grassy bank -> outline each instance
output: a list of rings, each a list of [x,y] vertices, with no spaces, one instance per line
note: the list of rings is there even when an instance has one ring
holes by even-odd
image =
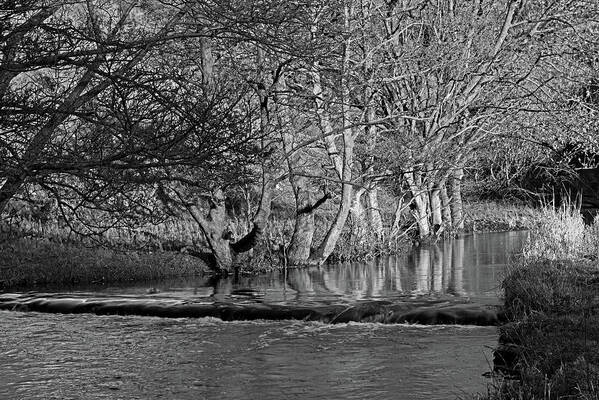
[[[206,272],[207,268],[198,259],[174,252],[155,252],[127,251],[97,247],[87,247],[81,244],[68,243],[64,244],[36,239],[21,238],[8,241],[0,242],[0,290],[25,288],[46,284],[64,284],[99,283],[154,280],[170,277],[197,275]]]
[[[547,208],[543,210],[544,216],[532,229],[530,241],[526,244],[523,257],[511,266],[504,281],[506,312],[510,322],[500,328],[500,342],[495,365],[502,367],[503,372],[515,375],[518,379],[497,380],[494,389],[486,398],[493,399],[599,399],[599,264],[597,260],[599,245],[599,222],[589,227],[583,224],[580,214],[568,207],[559,209]]]

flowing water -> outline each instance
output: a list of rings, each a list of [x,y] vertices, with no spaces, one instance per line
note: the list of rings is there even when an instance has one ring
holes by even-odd
[[[332,325],[298,321],[223,322],[216,319],[165,319],[150,317],[40,314],[1,311],[0,319],[0,399],[285,399],[289,398],[360,399],[452,399],[483,391],[489,382],[481,375],[490,369],[492,347],[497,343],[497,333],[494,327],[393,325],[358,323]],[[375,299],[398,301],[407,298],[469,297],[477,302],[499,303],[499,282],[508,259],[520,249],[526,235],[523,231],[472,235],[417,249],[410,254],[366,263],[297,270],[263,276],[214,281],[207,279],[178,280],[147,283],[135,286],[88,287],[70,288],[71,292],[138,297],[187,298],[197,300],[241,303],[258,302],[288,304],[333,304]]]

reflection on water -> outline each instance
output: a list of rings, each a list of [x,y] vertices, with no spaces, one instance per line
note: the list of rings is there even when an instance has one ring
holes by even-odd
[[[376,324],[353,324],[327,325],[294,321],[227,323],[210,319],[177,319],[84,315],[60,315],[1,311],[0,316],[0,399],[278,399],[289,398],[312,399],[445,399],[468,398],[468,394],[485,391],[486,380],[480,375],[489,369],[491,347],[497,343],[496,329],[487,327],[382,325]],[[82,290],[155,297],[206,298],[239,302],[258,301],[296,303],[327,302],[352,302],[363,299],[397,300],[403,296],[459,295],[487,299],[496,299],[498,281],[509,258],[520,249],[527,234],[520,232],[468,236],[420,248],[405,256],[391,257],[373,262],[297,270],[263,276],[211,281],[206,279],[182,280],[147,284],[136,287],[78,288]],[[147,294],[148,287],[156,287],[159,293]]]
[[[470,235],[418,248],[407,254],[379,259],[364,263],[351,263],[303,269],[292,269],[265,275],[214,280],[206,278],[183,279],[146,283],[136,286],[82,288],[78,290],[147,295],[148,288],[152,287],[157,289],[156,297],[210,298],[221,301],[261,301],[271,303],[309,303],[354,302],[358,300],[374,299],[395,300],[408,296],[423,295],[442,295],[467,296],[478,300],[496,298],[498,293],[498,285],[506,264],[515,253],[519,252],[526,237],[526,232],[505,232]]]

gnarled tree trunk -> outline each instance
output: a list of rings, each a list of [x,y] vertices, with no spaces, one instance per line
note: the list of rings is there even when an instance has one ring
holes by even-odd
[[[190,254],[200,258],[213,270],[220,273],[229,273],[233,272],[238,254],[244,253],[254,248],[262,236],[270,214],[272,198],[272,182],[268,181],[264,183],[259,208],[254,217],[252,230],[238,241],[232,243],[232,235],[228,228],[228,224],[225,206],[225,197],[222,190],[216,190],[212,198],[207,216],[196,206],[189,206],[188,210],[203,233],[209,248],[209,252],[189,251]]]
[[[287,260],[290,265],[303,265],[307,264],[309,259],[315,230],[314,215],[315,210],[331,197],[330,193],[326,193],[318,200],[313,203],[312,195],[306,188],[307,178],[297,176],[293,179],[292,184],[296,197],[296,213],[294,230],[290,245],[287,251]]]
[[[292,177],[292,186],[294,191],[296,204],[296,212],[294,230],[289,247],[287,251],[287,260],[289,264],[293,266],[306,264],[310,254],[315,228],[314,217],[314,213],[312,209],[312,196],[309,190],[306,190],[307,178],[303,177]]]

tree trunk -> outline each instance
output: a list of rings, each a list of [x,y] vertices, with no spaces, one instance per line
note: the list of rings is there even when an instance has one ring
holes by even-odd
[[[311,192],[306,188],[309,179],[299,176],[290,176],[290,180],[294,191],[296,204],[296,213],[294,229],[290,245],[287,251],[287,258],[289,265],[296,266],[306,264],[309,258],[315,229],[314,216],[314,212],[310,209],[313,205]]]
[[[450,200],[445,182],[440,185],[440,195],[442,206],[441,210],[442,212],[442,217],[443,221],[446,226],[451,227],[452,225],[452,221],[450,205]]]
[[[413,211],[413,215],[417,223],[419,231],[419,236],[421,239],[425,239],[429,237],[431,233],[429,219],[428,202],[429,204],[428,196],[428,192],[422,191],[413,197],[415,207]]]
[[[323,134],[322,138],[327,152],[341,183],[341,198],[339,207],[334,220],[322,242],[309,258],[309,264],[322,265],[332,253],[344,227],[351,207],[353,187],[352,182],[352,173],[353,153],[357,134],[350,128],[344,128],[341,133],[342,143],[342,148],[339,152],[334,138],[340,135],[334,135],[333,124],[324,101],[321,75],[316,63],[312,71],[314,100],[316,107],[316,113],[319,118]],[[347,120],[351,120],[346,106],[347,102],[341,101],[342,106],[341,115]],[[347,100],[349,96],[348,82],[342,82],[343,100]],[[348,9],[346,7],[345,11],[346,24],[349,23]],[[347,64],[347,52],[343,62]]]
[[[380,212],[380,208],[378,198],[378,189],[375,187],[368,190],[367,201],[368,208],[367,208],[370,226],[371,229],[375,236],[378,241],[382,240],[384,235],[382,217]]]
[[[208,215],[204,215],[196,205],[187,208],[203,233],[209,248],[209,252],[190,251],[191,255],[201,258],[210,268],[219,273],[233,273],[238,254],[246,252],[254,248],[263,235],[266,224],[270,215],[273,182],[265,179],[259,208],[254,217],[252,231],[236,242],[232,243],[232,234],[228,229],[224,193],[219,189],[214,192],[209,209]]]
[[[462,201],[461,192],[461,184],[464,173],[462,167],[453,171],[450,183],[451,199],[450,204],[451,214],[452,220],[454,224],[454,228],[459,231],[464,229],[463,205]]]
[[[352,198],[353,186],[350,181],[352,177],[351,170],[353,158],[354,140],[353,133],[345,131],[343,135],[344,143],[343,153],[344,153],[343,165],[341,201],[335,218],[324,239],[320,245],[311,256],[309,260],[310,264],[322,265],[332,253],[344,227],[350,210]]]
[[[306,161],[306,155],[303,150],[297,148],[298,136],[291,119],[288,108],[289,100],[279,101],[288,91],[284,75],[276,82],[277,88],[277,93],[274,97],[279,128],[289,175],[289,182],[293,190],[295,201],[295,216],[294,229],[289,247],[287,248],[286,255],[288,265],[295,266],[305,265],[309,260],[315,229],[314,210],[328,198],[326,192],[324,198],[313,204],[313,194],[309,188],[310,180],[306,176],[314,175],[310,162]]]
[[[395,239],[399,235],[399,231],[400,227],[401,217],[403,213],[404,207],[404,195],[403,195],[398,199],[394,215],[394,217],[390,234],[391,239]]]
[[[419,232],[419,238],[424,239],[428,238],[431,232],[429,220],[429,203],[428,192],[419,186],[415,177],[416,172],[410,172],[408,173],[404,173],[404,177],[409,185],[412,196],[412,204],[411,206],[412,214],[417,224]]]
[[[354,191],[353,201],[350,210],[350,214],[352,225],[352,240],[356,240],[354,242],[362,245],[366,234],[367,227],[365,215],[365,210],[362,201],[363,194],[365,193],[365,188],[360,188]]]
[[[436,233],[441,229],[443,225],[442,214],[442,207],[440,193],[441,191],[439,186],[435,185],[430,193],[430,201],[432,217],[433,229],[434,233]]]

